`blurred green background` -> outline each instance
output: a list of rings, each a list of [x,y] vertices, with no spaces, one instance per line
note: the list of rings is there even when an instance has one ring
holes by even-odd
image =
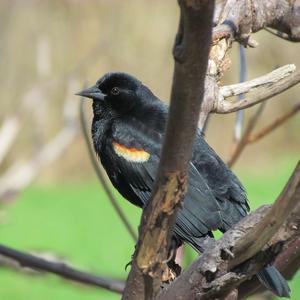
[[[134,74],[152,89],[156,95],[168,102],[173,69],[172,46],[177,27],[179,13],[176,1],[140,0],[1,0],[0,5],[0,96],[1,102],[0,119],[2,124],[9,116],[17,115],[21,128],[9,152],[0,165],[0,171],[3,177],[13,164],[37,157],[40,148],[54,137],[65,124],[64,119],[67,114],[78,109],[79,100],[74,95],[85,82],[93,83],[106,72],[119,70]],[[130,260],[134,244],[110,205],[93,172],[82,136],[78,130],[75,137],[58,158],[41,169],[32,182],[16,197],[3,197],[0,201],[0,243],[39,254],[53,255],[85,270],[106,276],[125,279],[128,271],[123,269]],[[299,157],[300,143],[299,116],[295,116],[281,127],[257,143],[248,146],[234,168],[247,189],[252,210],[264,203],[272,203],[285,184]],[[20,272],[0,264],[0,300],[55,299],[119,299],[116,294],[65,281],[55,276]],[[265,32],[261,32],[253,36],[259,43],[259,48],[246,50],[249,79],[262,75],[279,66],[289,63],[300,65],[300,45],[283,41]],[[235,115],[212,115],[208,126],[207,139],[224,160],[230,154]],[[289,109],[299,100],[299,87],[295,87],[289,91],[269,101],[257,126],[258,130]],[[236,44],[230,53],[232,64],[223,81],[224,85],[237,82],[239,65],[238,48]],[[135,228],[139,222],[140,211],[128,204],[115,192]],[[292,300],[300,299],[300,274],[291,282]],[[246,118],[250,116],[253,109],[247,109]],[[90,105],[87,101],[86,106],[91,118]]]

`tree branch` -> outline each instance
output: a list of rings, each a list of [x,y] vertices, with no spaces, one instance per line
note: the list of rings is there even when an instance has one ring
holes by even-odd
[[[248,139],[250,135],[257,123],[262,113],[266,103],[262,103],[257,109],[256,111],[250,119],[244,132],[241,139],[237,142],[239,143],[234,144],[233,148],[232,153],[227,163],[229,167],[232,167],[239,157],[247,144]]]
[[[300,102],[294,105],[291,110],[290,110],[285,114],[276,119],[270,124],[260,130],[259,132],[251,134],[248,138],[247,142],[249,143],[253,143],[257,141],[265,136],[280,126],[293,116],[300,111]]]
[[[227,1],[223,7],[219,10],[220,16],[216,18],[219,24],[214,33],[214,43],[211,49],[207,72],[205,87],[205,97],[202,105],[199,123],[200,128],[203,128],[209,113],[213,111],[223,113],[231,112],[254,105],[286,90],[300,81],[300,76],[299,72],[291,73],[291,77],[288,76],[280,78],[276,84],[268,84],[258,91],[251,89],[252,93],[237,105],[235,102],[224,101],[225,108],[216,109],[215,103],[215,99],[219,99],[219,81],[225,71],[228,67],[229,63],[225,56],[227,51],[235,39],[241,42],[245,45],[255,46],[255,42],[250,38],[250,34],[263,28],[267,25],[275,28],[283,24],[287,25],[287,20],[282,20],[288,15],[294,17],[294,6],[290,2],[266,1],[262,3],[256,0],[251,1]],[[138,268],[133,261],[133,273],[136,272],[135,276],[129,279],[129,285],[135,292],[134,296],[138,299],[147,296],[151,299],[159,289],[161,275],[157,275],[158,268],[161,274],[164,267],[161,260],[155,258],[151,251],[155,248],[157,256],[167,257],[160,250],[159,245],[165,243],[164,234],[159,236],[155,231],[150,229],[155,229],[155,221],[159,214],[155,214],[155,208],[151,219],[143,218],[143,222],[149,220],[148,225],[144,222],[140,231],[142,237],[144,224],[149,233],[140,239],[145,240],[150,244],[158,241],[157,248],[144,246],[141,252],[139,252],[139,244],[135,257],[142,259],[136,262],[140,267],[138,276]],[[233,280],[239,283],[255,273],[265,264],[269,262],[271,256],[266,258],[264,254],[264,261],[257,257],[250,259],[252,270],[245,275],[239,277],[233,272],[220,276],[213,281],[214,288],[211,289],[212,293],[202,293],[204,298],[209,294],[211,297],[222,285],[225,291],[233,286]],[[162,212],[169,212],[163,204],[170,199],[181,199],[179,195],[170,195],[169,187],[173,188],[182,183],[177,177],[170,177],[165,178],[164,189],[158,190],[163,199],[156,207],[157,211],[161,208]],[[195,272],[184,280],[182,274],[174,283],[182,282],[182,286],[177,289],[172,289],[174,294],[168,299],[184,298],[188,298],[192,290],[191,286],[197,276]],[[182,44],[181,42],[186,34],[185,21],[183,11],[181,11],[181,19],[177,38],[177,42],[181,47],[175,47],[174,55],[177,59],[177,63],[181,62],[182,58]],[[216,263],[214,271],[208,269],[208,273],[212,274],[219,273],[218,266],[222,268],[235,267],[237,258],[231,259],[227,259],[225,264],[221,264],[222,259],[219,250],[218,255],[219,263]],[[248,222],[252,224],[263,222],[265,211],[259,213],[252,219],[247,219]],[[274,256],[278,254],[278,244],[277,242],[262,252],[263,255],[266,251],[270,251]],[[161,232],[168,231],[164,228],[168,228],[170,223],[164,223]],[[251,228],[246,224],[242,223],[248,235]],[[206,259],[213,257],[213,254],[207,253]],[[227,248],[223,248],[225,253],[232,253]],[[194,92],[193,81],[191,85],[190,90]],[[268,234],[274,234],[274,232],[268,228]],[[250,247],[251,251],[255,251],[252,255],[259,251]],[[189,1],[189,5],[193,5],[196,1]],[[262,239],[258,245],[262,247],[261,242],[267,242]],[[130,298],[126,292],[124,299]],[[181,194],[182,185],[177,191]],[[209,285],[210,280],[206,280],[207,284],[206,289]],[[199,279],[198,283],[203,280],[203,276]],[[164,293],[158,297],[165,297]],[[174,146],[177,140],[174,138]],[[264,235],[265,239],[270,237]],[[206,266],[204,259],[202,263]],[[174,80],[174,87],[177,80]],[[287,212],[291,212],[288,207]],[[235,237],[240,237],[241,233]],[[150,260],[153,264],[148,264]],[[290,26],[296,25],[295,22]],[[176,122],[180,123],[178,118]],[[293,34],[297,34],[294,30]],[[154,196],[154,204],[156,199]],[[147,210],[151,204],[145,209]],[[143,254],[139,257],[139,253]],[[181,100],[186,98],[181,97]]]
[[[10,116],[4,120],[2,127],[1,125],[0,134],[0,146],[1,144],[0,151],[0,165],[8,153],[11,148],[18,133],[21,127],[17,116]]]
[[[285,251],[284,250],[277,256],[273,265],[280,271],[287,280],[292,280],[295,275],[299,269],[300,265],[300,237],[288,244]],[[239,299],[244,299],[250,297],[251,295],[264,292],[266,290],[264,286],[263,287],[257,277],[254,277],[242,283],[239,287]]]
[[[246,96],[246,97],[239,101],[238,100],[230,101],[219,99],[212,110],[212,112],[224,114],[233,112],[250,107],[256,104],[269,99],[279,94],[292,87],[300,82],[300,71],[295,71],[297,72],[292,73],[288,76],[281,78],[275,83],[272,84],[268,83],[264,83],[260,86],[254,91]],[[240,94],[244,89],[241,87],[247,88],[244,82],[243,84],[238,84],[231,86],[234,94],[237,91],[234,91],[235,87],[242,88],[239,92]],[[260,78],[253,80],[256,81]],[[226,87],[230,89],[230,86]]]
[[[259,90],[262,88],[269,88],[271,85],[276,84],[281,80],[292,75],[296,71],[296,66],[293,64],[288,64],[276,69],[269,73],[251,80],[231,85],[220,87],[220,101],[222,101],[226,98],[243,94]]]
[[[204,1],[196,0],[192,1],[180,0],[179,3],[181,11],[180,22],[173,53],[175,61],[174,75],[171,96],[170,111],[157,179],[151,198],[144,210],[139,233],[139,239],[132,263],[132,268],[130,272],[124,294],[122,299],[153,299],[160,289],[163,273],[166,268],[166,262],[168,255],[168,247],[172,233],[172,228],[176,219],[176,213],[184,196],[187,182],[187,166],[192,154],[192,150],[204,89],[204,81],[211,38],[213,12],[214,8],[214,1],[208,0]]]
[[[299,34],[300,21],[299,16],[300,12],[300,8],[297,1],[281,0],[267,0],[263,1],[257,0],[227,0],[221,11],[218,21],[219,25],[215,32],[221,33],[232,39],[234,38],[242,42],[247,45],[251,44],[249,38],[252,32],[256,32],[267,27],[275,29],[288,35],[291,40],[296,41],[300,41],[300,32]]]
[[[43,168],[48,165],[60,156],[66,148],[74,139],[79,132],[79,128],[77,122],[76,113],[73,109],[73,105],[70,100],[70,94],[68,94],[65,101],[64,108],[64,127],[46,144],[28,161],[24,162],[20,160],[14,163],[0,178],[0,200],[9,199],[14,196],[33,181]]]
[[[229,167],[232,167],[238,159],[245,148],[249,143],[253,143],[262,138],[284,123],[285,122],[299,111],[300,111],[300,103],[298,103],[288,112],[282,116],[277,119],[273,122],[262,129],[256,134],[252,134],[255,127],[264,107],[265,102],[262,102],[261,105],[250,119],[241,139],[239,141],[234,143],[232,148],[230,157],[227,163]]]
[[[238,112],[237,111],[234,132],[234,140],[235,142],[239,142],[241,138],[245,116],[245,112],[246,111],[242,110]],[[246,81],[247,71],[247,67],[245,50],[243,46],[239,44],[240,69],[239,80],[240,84]],[[244,94],[243,93],[238,95],[238,100],[242,100],[244,98]]]
[[[123,211],[118,202],[114,196],[108,184],[102,171],[99,166],[99,164],[92,148],[87,127],[87,123],[84,108],[84,101],[82,97],[80,99],[80,121],[84,139],[87,147],[91,163],[98,178],[106,194],[117,214],[121,220],[130,235],[134,241],[137,241],[137,236],[135,231],[128,220],[126,215]]]
[[[265,28],[264,30],[275,36],[285,40],[287,41],[294,42],[299,42],[299,39],[297,38],[295,39],[289,35],[283,32],[277,31],[274,30],[269,28]]]
[[[30,88],[18,102],[18,106],[14,114],[6,118],[3,123],[0,130],[0,164],[2,163],[9,151],[13,145],[19,133],[22,126],[21,121],[24,121],[24,115],[27,119],[28,115],[32,115],[32,110],[41,98],[45,98],[46,90],[50,88],[53,89],[57,86],[60,85],[68,80],[70,81],[76,75],[89,63],[95,60],[96,57],[102,53],[103,48],[107,47],[107,41],[100,40],[79,62],[79,63],[63,74],[61,76],[44,80],[41,80]]]
[[[253,229],[244,235],[243,239],[239,240],[232,251],[234,251],[235,257],[229,262],[229,266],[232,268],[240,263],[253,256],[257,251],[257,249],[261,249],[275,233],[291,213],[298,203],[300,198],[300,161],[289,181],[269,211]]]
[[[60,263],[48,261],[39,257],[16,250],[0,244],[0,254],[4,256],[8,257],[18,262],[23,267],[27,267],[41,271],[44,271],[56,274],[67,279],[86,284],[103,288],[118,293],[122,293],[124,286],[124,282],[119,280],[110,279],[98,276],[85,272],[75,269],[63,263]]]
[[[250,278],[266,265],[272,261],[281,251],[285,251],[291,243],[300,238],[300,206],[299,202],[300,198],[300,162],[299,162],[289,181],[272,207],[264,206],[243,219],[230,230],[225,233],[222,238],[217,241],[212,249],[209,249],[180,276],[166,288],[162,292],[157,299],[195,299],[197,294],[197,299],[213,299],[217,297],[222,297],[244,281]],[[239,265],[238,273],[233,271]]]
[[[251,38],[251,34],[265,28],[267,26],[274,28],[287,34],[292,41],[300,41],[300,20],[299,16],[300,12],[300,7],[298,3],[294,1],[284,0],[268,0],[264,1],[256,0],[227,0],[217,4],[214,20],[217,25],[214,29],[213,34],[213,43],[210,53],[207,72],[205,94],[202,105],[199,122],[200,130],[204,127],[207,118],[210,112],[223,113],[227,113],[241,109],[271,98],[273,95],[266,90],[261,93],[247,99],[238,106],[236,102],[233,106],[228,101],[223,101],[226,107],[218,109],[217,105],[219,97],[219,83],[224,73],[230,67],[230,60],[225,56],[234,41],[238,41],[246,46],[256,47],[257,43]],[[289,80],[283,81],[283,84],[274,91],[278,94],[289,88]],[[291,86],[299,82],[299,73],[292,79],[296,81]]]

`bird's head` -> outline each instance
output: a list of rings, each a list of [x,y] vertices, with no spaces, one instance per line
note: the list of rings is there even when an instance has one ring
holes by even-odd
[[[139,80],[134,77],[130,75],[125,73],[116,72],[114,73],[108,73],[99,79],[94,86],[85,89],[78,93],[77,95],[92,99],[95,107],[108,106],[110,107],[119,114],[122,114],[127,112],[136,106],[143,101],[143,94],[145,94],[140,91],[146,88]]]

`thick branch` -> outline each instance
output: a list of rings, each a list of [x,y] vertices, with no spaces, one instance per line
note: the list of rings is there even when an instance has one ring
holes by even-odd
[[[192,147],[197,127],[197,123],[204,91],[204,81],[211,38],[214,1],[209,0],[203,1],[195,1],[179,0],[181,15],[179,29],[176,39],[174,49],[175,66],[171,97],[170,111],[160,165],[157,177],[157,181],[151,199],[143,212],[139,235],[139,240],[134,257],[123,299],[153,299],[160,289],[164,269],[166,268],[166,260],[168,256],[168,247],[172,233],[172,228],[176,218],[176,213],[184,196],[187,182],[187,166],[192,154]]]
[[[260,251],[263,246],[273,235],[296,204],[295,199],[299,200],[299,165],[285,191],[270,210],[262,210],[242,221],[235,230],[226,233],[222,239],[216,243],[216,248],[207,252],[182,275],[159,295],[158,299],[195,299],[209,299],[220,296],[220,288],[223,296],[234,287],[254,274],[267,263],[271,262],[270,259],[278,254],[279,248],[286,245],[291,239],[295,239],[300,232],[286,229],[285,239],[278,235],[273,238],[264,249]],[[220,93],[218,85],[221,77],[228,67],[229,62],[226,58],[226,53],[235,39],[246,45],[255,46],[255,42],[250,39],[250,34],[267,26],[278,28],[283,24],[297,27],[296,22],[288,22],[287,17],[294,18],[297,14],[293,2],[285,1],[255,1],[234,1],[228,1],[219,9],[220,15],[215,18],[219,24],[216,28],[214,34],[214,43],[211,50],[206,79],[206,92],[202,107],[199,124],[201,129],[204,125],[209,112],[227,113],[251,106],[268,99],[298,83],[300,79],[299,72],[291,73],[295,70],[289,71],[287,75],[278,79],[276,84],[265,83],[258,89],[251,87],[247,90],[252,92],[241,102],[221,102],[226,108],[214,104]],[[245,274],[239,275],[231,271],[236,265],[244,262],[248,260]],[[257,227],[260,232],[267,228],[257,242],[257,229],[253,231],[256,235],[252,235],[252,226]],[[293,36],[298,32],[292,31]],[[282,209],[280,205],[287,206]]]
[[[41,271],[44,271],[56,274],[67,279],[94,286],[96,286],[113,291],[118,293],[122,293],[124,286],[124,282],[117,280],[105,278],[75,269],[63,263],[52,262],[33,255],[22,252],[16,250],[0,244],[0,254],[4,256],[8,257],[18,262],[23,267],[27,267]]]
[[[299,162],[292,176],[282,192],[267,214],[264,217],[251,231],[244,235],[243,239],[239,239],[232,251],[234,251],[235,257],[229,261],[229,266],[232,268],[240,263],[253,256],[275,233],[287,218],[299,202],[300,196],[300,162]]]
[[[285,251],[291,243],[299,239],[300,217],[300,161],[286,186],[272,207],[262,207],[242,220],[232,229],[225,233],[221,239],[216,242],[215,246],[207,251],[180,276],[163,291],[158,298],[166,300],[171,299],[195,299],[197,294],[197,299],[212,299],[225,294],[253,275],[264,266],[272,261],[281,251]],[[232,271],[239,264],[239,274]]]
[[[256,32],[268,26],[275,28],[288,34],[290,40],[296,41],[300,41],[300,20],[299,16],[300,12],[300,7],[297,1],[279,0],[269,0],[265,1],[257,0],[228,0],[226,1],[220,1],[216,9],[214,20],[217,25],[214,29],[213,36],[213,44],[210,53],[206,79],[206,88],[199,121],[199,127],[203,128],[210,112],[225,113],[235,111],[255,104],[261,101],[271,98],[272,94],[265,91],[265,93],[260,93],[258,98],[252,97],[245,100],[245,102],[240,103],[240,108],[238,105],[231,107],[230,103],[224,100],[224,104],[230,107],[217,109],[216,103],[219,98],[219,84],[224,72],[229,68],[231,61],[225,56],[235,40],[247,46],[256,47],[257,43],[251,39],[251,33]],[[277,95],[289,87],[289,83],[285,81],[286,87],[283,86],[276,91]],[[300,81],[295,78],[297,82],[293,83],[291,86]]]
[[[226,32],[226,34],[233,38],[234,37],[245,43],[249,42],[249,37],[252,32],[256,32],[266,27],[270,27],[277,30],[288,34],[290,40],[296,41],[300,41],[300,17],[299,19],[300,11],[300,7],[298,1],[280,0],[267,0],[263,1],[257,0],[228,0],[225,4],[218,20],[221,28],[218,28],[218,31]]]
[[[273,265],[274,265],[287,280],[291,280],[299,269],[300,265],[300,237],[289,243],[285,250],[282,251],[277,257]],[[250,280],[246,281],[239,286],[239,299],[244,299],[250,297],[251,295],[265,291],[265,287],[261,285],[261,284],[257,277],[254,277]]]

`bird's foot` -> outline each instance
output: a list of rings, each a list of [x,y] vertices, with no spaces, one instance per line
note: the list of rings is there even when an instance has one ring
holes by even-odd
[[[125,266],[125,271],[127,271],[127,268],[132,265],[132,260],[128,262]]]

